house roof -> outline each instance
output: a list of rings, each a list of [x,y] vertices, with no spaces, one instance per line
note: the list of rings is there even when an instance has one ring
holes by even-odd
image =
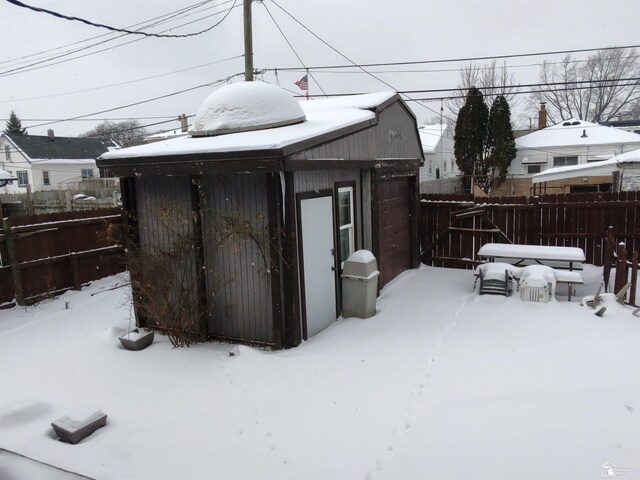
[[[196,137],[186,136],[108,152],[101,156],[99,164],[103,166],[109,166],[112,160],[146,157],[158,157],[205,154],[226,154],[233,153],[274,151],[346,128],[352,127],[373,121],[376,117],[375,110],[398,96],[394,91],[299,102],[306,118],[304,122],[286,126],[205,137]]]
[[[96,138],[55,137],[53,141],[47,136],[28,135],[4,134],[13,144],[32,160],[44,159],[49,160],[57,159],[66,160],[95,159],[104,153],[110,150],[118,147],[113,141]]]
[[[584,164],[552,168],[532,176],[532,183],[541,183],[554,180],[559,180],[578,177],[603,176],[610,175],[619,169],[621,165],[636,164],[640,165],[640,149],[636,149],[616,156],[608,160],[591,162]]]
[[[425,153],[435,153],[435,150],[442,137],[445,133],[448,127],[446,124],[433,124],[431,125],[426,125],[420,126],[418,130],[420,137],[422,148]]]
[[[568,146],[581,146],[621,144],[636,143],[640,144],[640,136],[637,134],[610,127],[575,119],[571,119],[560,123],[534,132],[516,139],[516,145],[518,149],[527,148],[538,148]]]

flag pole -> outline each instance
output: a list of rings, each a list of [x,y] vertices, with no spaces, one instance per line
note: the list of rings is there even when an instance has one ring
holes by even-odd
[[[309,75],[309,70],[307,67],[306,71],[307,81],[306,99],[308,102],[309,98],[309,90],[310,86]]]

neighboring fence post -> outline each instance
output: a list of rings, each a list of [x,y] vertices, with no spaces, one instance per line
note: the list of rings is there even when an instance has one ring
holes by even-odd
[[[25,305],[21,275],[18,262],[15,243],[8,217],[7,219],[3,219],[3,227],[5,238],[6,246],[10,264],[16,300],[19,305]]]
[[[34,215],[34,209],[32,193],[31,189],[31,185],[27,184],[26,186],[26,190],[27,210],[29,215]]]
[[[614,262],[615,242],[614,230],[613,226],[609,226],[606,234],[605,241],[605,245],[603,263],[603,283],[604,281],[605,292],[609,292],[609,286],[611,269]]]
[[[71,252],[69,256],[73,279],[73,290],[81,290],[81,285],[79,275],[79,271],[77,254],[75,252]]]
[[[532,199],[532,225],[530,229],[529,228],[528,243],[530,245],[539,245],[540,221],[540,197],[534,196]]]
[[[636,306],[636,291],[637,281],[638,259],[638,251],[634,250],[633,254],[631,272],[631,287],[629,301],[630,304]]]
[[[622,289],[627,282],[627,261],[626,246],[624,242],[619,242],[617,252],[618,261],[617,259],[614,292],[616,294]]]

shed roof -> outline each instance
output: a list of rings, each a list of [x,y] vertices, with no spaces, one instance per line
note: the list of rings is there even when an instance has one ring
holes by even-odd
[[[557,124],[553,126],[542,129],[516,139],[516,145],[518,149],[527,148],[538,148],[568,146],[583,146],[638,143],[640,146],[640,135],[611,127],[601,125],[577,119],[571,119]]]
[[[260,130],[239,132],[207,137],[197,137],[186,136],[109,152],[101,156],[99,165],[108,166],[110,160],[183,155],[262,151],[279,149],[342,129],[375,119],[375,109],[397,96],[394,92],[378,93],[299,102],[307,120],[296,124]]]
[[[4,134],[8,139],[25,154],[31,159],[63,159],[67,160],[90,159],[94,160],[106,152],[110,149],[119,147],[110,140],[96,138],[56,137],[52,141],[48,136],[28,135]]]
[[[616,156],[608,160],[591,162],[586,164],[552,168],[532,176],[532,183],[541,183],[554,180],[559,180],[578,177],[601,176],[610,175],[624,165],[631,164],[640,164],[640,149],[636,149]]]

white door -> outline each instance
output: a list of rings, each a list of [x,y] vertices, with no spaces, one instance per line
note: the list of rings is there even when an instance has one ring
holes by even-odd
[[[301,210],[300,215],[301,221],[304,288],[304,306],[306,315],[307,337],[311,337],[327,327],[336,320],[335,272],[333,218],[332,196],[325,196],[301,200]]]

